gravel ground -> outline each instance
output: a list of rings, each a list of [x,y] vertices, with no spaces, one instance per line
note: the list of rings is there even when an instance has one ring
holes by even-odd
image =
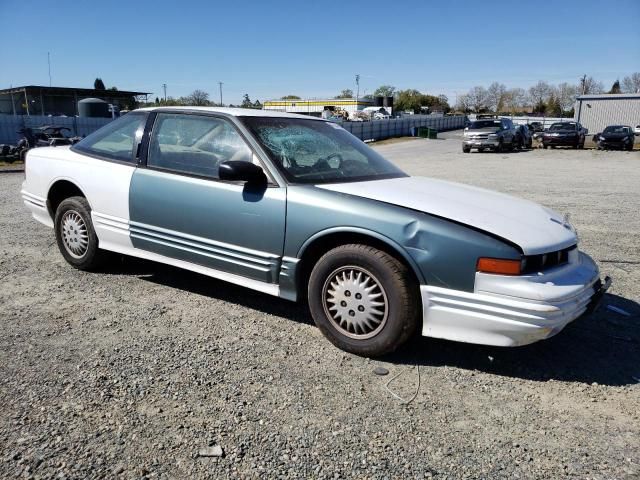
[[[0,477],[59,478],[525,478],[628,479],[640,477],[640,214],[640,153],[554,150],[504,154],[462,154],[457,132],[441,140],[414,139],[375,147],[409,172],[474,184],[529,198],[571,215],[580,232],[582,248],[593,255],[615,282],[604,304],[624,309],[628,316],[605,309],[572,324],[555,338],[527,347],[504,349],[417,338],[400,352],[381,360],[369,360],[340,352],[325,341],[302,307],[188,272],[135,259],[117,259],[100,274],[74,271],[57,252],[52,232],[29,218],[18,197],[22,174],[0,173]],[[390,390],[412,403],[404,404],[384,387],[391,379]],[[388,377],[374,374],[376,366],[390,370]]]

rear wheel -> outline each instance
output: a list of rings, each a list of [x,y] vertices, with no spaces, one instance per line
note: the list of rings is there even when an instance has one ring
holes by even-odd
[[[308,288],[308,298],[311,315],[322,333],[338,348],[361,356],[378,356],[393,351],[405,342],[415,331],[418,325],[419,303],[419,291],[407,267],[389,254],[369,246],[358,244],[350,244],[335,248],[321,257],[312,270]]]
[[[91,209],[85,197],[75,196],[66,199],[61,202],[56,211],[54,223],[56,239],[61,254],[69,264],[81,270],[92,270],[101,265],[105,254],[98,247],[98,239],[91,220]]]

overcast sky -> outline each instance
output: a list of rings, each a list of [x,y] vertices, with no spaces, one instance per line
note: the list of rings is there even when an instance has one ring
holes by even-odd
[[[415,88],[429,94],[446,94],[453,104],[456,95],[474,86],[499,81],[510,87],[527,87],[539,80],[576,83],[583,74],[594,76],[609,88],[613,81],[640,69],[640,0],[592,1],[412,1],[191,1],[103,0],[99,2],[0,0],[3,39],[0,43],[0,88],[24,85],[48,85],[47,51],[51,53],[51,73],[53,86],[92,87],[94,79],[101,76],[107,87],[152,92],[153,97],[162,95],[162,84],[166,82],[168,95],[176,97],[186,95],[196,88],[209,92],[213,101],[219,101],[218,81],[223,81],[223,103],[239,103],[244,92],[262,101],[288,94],[310,97],[334,96],[347,87],[355,90],[355,74],[361,74],[360,95],[387,83],[401,89]]]

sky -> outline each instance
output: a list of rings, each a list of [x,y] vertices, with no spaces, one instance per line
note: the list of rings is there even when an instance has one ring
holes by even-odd
[[[51,53],[51,85],[92,88],[95,77],[101,77],[108,87],[152,93],[151,98],[163,96],[162,84],[167,83],[167,96],[182,97],[197,88],[209,92],[211,100],[219,101],[219,82],[222,82],[223,103],[240,103],[244,94],[262,101],[292,94],[307,97],[333,97],[348,88],[356,90],[355,75],[360,74],[360,94],[372,93],[379,85],[388,84],[400,89],[413,88],[433,95],[446,94],[453,104],[456,97],[476,85],[487,86],[495,80],[511,87],[527,88],[538,81],[576,83],[583,74],[592,76],[609,88],[615,80],[640,70],[640,0],[592,1],[453,0],[441,1],[361,1],[355,0],[239,1],[89,0],[81,1],[0,0],[2,35],[0,43],[0,87],[49,84],[47,52]]]

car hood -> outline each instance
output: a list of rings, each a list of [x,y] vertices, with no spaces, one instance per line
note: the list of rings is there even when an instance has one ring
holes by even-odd
[[[497,133],[501,129],[497,127],[488,127],[490,128],[473,129],[469,129],[465,131],[465,133],[472,136],[474,135],[490,133]]]
[[[502,238],[519,246],[526,255],[538,254],[562,249],[577,244],[577,238],[570,226],[564,224],[563,218],[557,213],[533,202],[500,193],[471,186],[424,177],[403,177],[403,178],[358,182],[316,185],[318,188],[357,196],[412,209],[460,223]]]

